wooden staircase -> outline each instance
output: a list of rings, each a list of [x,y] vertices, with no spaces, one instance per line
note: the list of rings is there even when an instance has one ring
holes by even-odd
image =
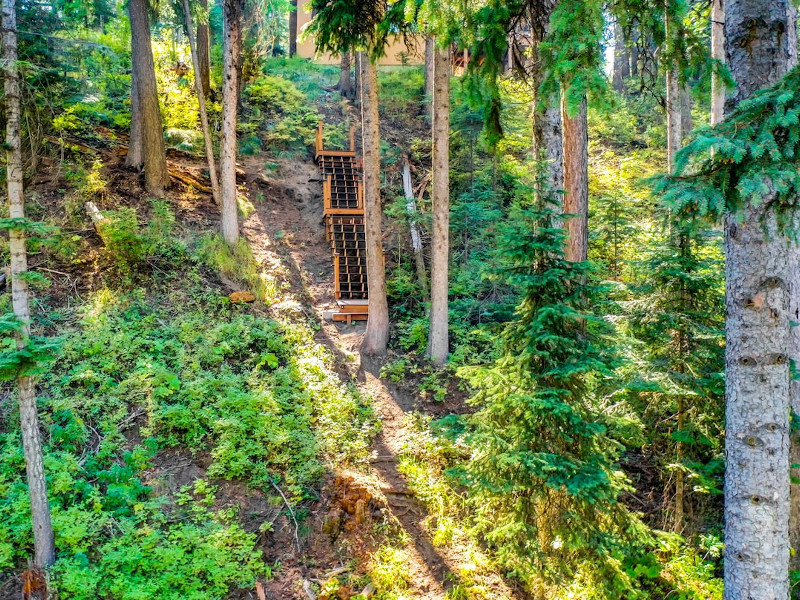
[[[330,243],[334,268],[334,292],[338,310],[325,312],[324,316],[334,321],[366,320],[368,316],[368,292],[363,190],[361,174],[361,165],[355,154],[354,130],[350,130],[350,151],[333,151],[323,149],[323,125],[320,121],[317,133],[316,150],[316,160],[323,178],[323,201],[326,238]]]

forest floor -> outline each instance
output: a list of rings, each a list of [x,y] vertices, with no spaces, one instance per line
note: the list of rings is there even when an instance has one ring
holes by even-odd
[[[358,349],[365,327],[365,322],[356,322],[351,325],[326,321],[321,313],[335,307],[333,292],[333,266],[322,218],[321,183],[315,162],[304,158],[278,160],[277,176],[250,197],[255,209],[244,222],[242,231],[264,271],[283,274],[283,296],[274,307],[278,311],[301,312],[321,324],[315,338],[334,356],[337,370],[345,380],[354,381],[364,395],[371,398],[382,428],[374,440],[369,469],[365,472],[332,474],[327,489],[332,496],[344,500],[365,490],[372,503],[382,508],[385,518],[399,528],[397,538],[404,541],[405,575],[408,588],[402,597],[425,599],[444,599],[458,582],[465,558],[458,547],[434,544],[430,530],[431,515],[409,486],[399,467],[401,457],[416,434],[407,417],[417,412],[437,416],[466,409],[463,405],[422,402],[411,386],[387,384],[380,377],[381,362],[361,359]],[[276,598],[305,597],[299,588],[303,581],[324,579],[324,573],[335,571],[335,556],[324,556],[332,549],[316,543],[316,538],[328,536],[324,525],[330,520],[331,508],[324,501],[312,509],[312,521],[318,526],[309,532],[308,551],[295,556],[291,564],[287,562],[267,588]],[[481,574],[481,584],[491,598],[514,598],[519,596],[497,574],[490,571]],[[242,162],[249,180],[264,181],[263,157],[254,157]],[[316,568],[306,571],[300,566],[308,557],[310,551]],[[348,541],[354,549],[364,539]],[[357,539],[364,534],[362,530],[354,532]],[[343,486],[351,489],[334,489]]]

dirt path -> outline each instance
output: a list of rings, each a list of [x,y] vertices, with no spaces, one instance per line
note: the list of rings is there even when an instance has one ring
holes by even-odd
[[[322,218],[321,181],[315,164],[307,159],[275,161],[278,166],[267,185],[250,186],[249,195],[255,209],[244,222],[243,231],[257,258],[268,273],[279,274],[285,285],[284,299],[278,309],[301,311],[322,324],[316,339],[328,348],[335,358],[340,374],[348,380],[358,380],[361,391],[371,397],[377,414],[382,422],[382,431],[374,440],[371,479],[376,493],[383,497],[394,520],[407,534],[408,577],[411,583],[409,597],[422,600],[443,600],[455,580],[462,557],[449,555],[445,549],[435,547],[425,526],[427,510],[409,488],[398,468],[399,455],[412,434],[405,424],[409,402],[395,395],[378,377],[381,364],[361,364],[358,348],[365,328],[363,323],[347,324],[326,322],[322,318],[323,311],[335,307],[333,292],[333,267]],[[511,598],[516,597],[499,577],[493,576],[490,582],[493,598]],[[262,159],[252,158],[243,165],[249,176],[262,179],[266,175]]]

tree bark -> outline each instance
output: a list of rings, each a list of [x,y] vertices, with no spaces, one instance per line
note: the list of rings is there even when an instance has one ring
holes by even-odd
[[[433,131],[432,180],[433,184],[432,205],[433,224],[432,229],[431,290],[431,303],[428,346],[428,355],[434,365],[441,366],[446,363],[449,350],[448,317],[449,313],[448,301],[449,289],[448,277],[449,255],[449,146],[450,124],[449,119],[451,59],[449,46],[445,48],[436,48],[434,54]]]
[[[434,92],[434,67],[435,43],[433,37],[429,36],[426,36],[425,41],[425,96],[426,100],[429,104],[428,114],[432,119],[433,111],[433,105],[432,100]]]
[[[617,22],[614,27],[614,49],[613,72],[612,82],[615,90],[619,93],[626,93],[625,81],[630,75],[630,53],[626,44],[621,26]]]
[[[129,140],[128,151],[125,162],[127,166],[139,170],[142,168],[144,161],[143,138],[142,133],[142,114],[138,91],[137,73],[136,69],[132,68],[131,75],[131,126]],[[136,43],[132,38],[132,46]]]
[[[132,88],[138,99],[138,111],[141,123],[141,164],[134,164],[132,158],[129,166],[144,167],[145,187],[148,193],[154,196],[162,196],[164,190],[169,184],[169,177],[167,169],[165,147],[150,34],[147,0],[129,0],[129,14],[131,29],[133,70],[135,74],[135,84]],[[132,123],[132,138],[134,133],[134,127]]]
[[[545,172],[543,178],[543,183],[546,190],[536,190],[539,195],[543,193],[548,195],[547,201],[555,207],[559,204],[558,200],[558,194],[564,187],[564,172],[561,113],[559,104],[553,100],[543,97],[539,88],[542,80],[542,74],[536,69],[532,76],[533,90],[533,151],[535,159],[544,163]]]
[[[242,0],[223,0],[223,18],[224,40],[222,106],[222,121],[220,163],[221,218],[221,233],[226,242],[231,245],[235,244],[239,238],[236,174],[237,138],[237,123],[239,92],[239,58],[241,50],[242,36],[241,24]]]
[[[363,164],[365,207],[365,231],[367,258],[367,269],[369,300],[369,317],[364,337],[361,346],[361,353],[368,356],[384,356],[387,349],[389,330],[388,304],[386,294],[384,257],[382,243],[382,211],[380,189],[380,136],[377,79],[377,65],[362,53],[360,53],[360,70],[363,141]]]
[[[46,568],[53,564],[55,557],[54,537],[48,500],[36,402],[36,393],[33,377],[21,374],[17,379],[21,431],[31,507],[36,566]],[[24,219],[23,168],[21,145],[21,114],[17,46],[16,8],[14,0],[2,0],[2,11],[4,95],[6,110],[6,128],[7,186],[9,206],[9,218],[14,219]],[[13,312],[21,326],[17,339],[18,348],[23,348],[29,343],[30,331],[29,291],[24,275],[28,273],[25,228],[11,228],[9,232],[9,247]]]
[[[354,51],[353,55],[355,64],[354,74],[355,76],[354,88],[355,94],[355,98],[359,106],[361,105],[361,100],[363,95],[362,86],[362,63],[364,59],[364,52],[358,51]]]
[[[667,69],[666,78],[666,106],[667,128],[667,156],[668,172],[673,173],[675,165],[675,155],[681,146],[682,133],[681,114],[681,97],[678,72],[671,64]]]
[[[562,212],[566,215],[573,215],[566,219],[565,226],[567,234],[565,258],[572,262],[582,262],[588,259],[588,135],[587,102],[585,97],[578,111],[574,116],[570,116],[562,93],[561,109],[563,149],[564,191]]]
[[[404,161],[403,178],[404,192],[407,200],[406,209],[409,215],[409,227],[411,236],[412,246],[415,257],[415,263],[418,281],[423,297],[426,302],[430,300],[428,283],[423,251],[423,246],[417,222],[417,216],[416,201],[413,190],[410,167],[407,156]]]
[[[684,140],[689,136],[693,128],[692,105],[692,100],[690,87],[687,83],[682,86],[680,91],[681,105],[681,146]]]
[[[726,432],[724,600],[781,600],[789,598],[789,527],[790,361],[797,352],[792,346],[791,308],[796,306],[791,297],[798,291],[797,246],[777,231],[777,219],[768,194],[758,206],[747,206],[744,216],[728,214],[725,220],[726,272]],[[725,9],[726,57],[738,88],[726,104],[728,111],[758,90],[776,83],[796,62],[795,11],[790,0],[728,0]]]
[[[298,22],[298,0],[291,0],[291,7],[289,17],[289,56],[294,57],[297,53]]]
[[[351,52],[348,50],[342,52],[340,64],[340,78],[337,86],[342,97],[350,99],[354,97],[353,82],[351,75]]]
[[[205,14],[205,18],[204,22],[198,23],[196,31],[196,40],[197,54],[199,65],[199,71],[202,88],[202,92],[205,98],[208,98],[211,90],[210,85],[210,41],[208,20],[208,0],[198,0]]]
[[[210,177],[213,197],[216,204],[220,205],[221,201],[219,183],[216,168],[212,139],[207,115],[199,57],[197,46],[194,36],[194,29],[191,16],[189,0],[183,0],[183,4],[186,22],[191,55],[193,64],[195,87],[198,98],[198,105],[202,131],[204,138],[204,142]]]
[[[726,62],[725,49],[725,19],[724,0],[712,0],[711,23],[711,50],[712,58],[723,64]],[[715,125],[719,123],[723,120],[725,100],[726,93],[722,77],[715,71],[712,75],[711,88],[712,86],[711,99],[711,125]]]

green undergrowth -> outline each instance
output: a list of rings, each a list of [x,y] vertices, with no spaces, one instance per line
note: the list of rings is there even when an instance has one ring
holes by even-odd
[[[410,414],[405,424],[413,432],[400,457],[400,471],[407,479],[416,496],[426,507],[428,515],[424,523],[430,534],[434,547],[448,549],[461,559],[450,576],[454,586],[447,597],[468,600],[486,600],[498,598],[498,579],[507,573],[491,551],[491,546],[480,533],[483,526],[479,515],[469,509],[468,496],[453,473],[453,467],[468,456],[469,449],[460,442],[442,434],[441,423],[421,414]],[[630,598],[678,598],[684,600],[707,600],[722,598],[722,581],[716,575],[716,562],[721,555],[722,547],[717,538],[708,535],[697,548],[690,546],[681,536],[655,531],[654,542],[640,548],[636,560],[620,560],[620,566],[635,583],[636,590]],[[549,598],[607,598],[603,590],[586,587],[576,576],[573,585],[553,587],[540,590]]]
[[[59,599],[224,598],[234,588],[252,589],[255,580],[270,577],[271,567],[265,563],[260,544],[273,528],[266,520],[256,531],[244,530],[239,506],[217,500],[228,481],[245,485],[284,511],[283,493],[293,505],[303,528],[303,502],[315,497],[326,468],[363,464],[377,423],[368,401],[351,385],[341,383],[324,348],[314,341],[312,328],[305,322],[284,322],[246,306],[233,304],[208,282],[208,265],[221,267],[250,249],[237,247],[229,257],[210,239],[185,245],[181,261],[157,254],[158,271],[143,270],[119,276],[124,285],[134,280],[140,287],[103,288],[69,311],[52,306],[47,319],[62,341],[54,361],[40,379],[40,412],[58,559],[52,575]],[[32,553],[30,516],[17,414],[10,396],[0,408],[0,574],[19,568]],[[170,483],[175,467],[190,462],[201,466],[205,474],[183,489]]]

